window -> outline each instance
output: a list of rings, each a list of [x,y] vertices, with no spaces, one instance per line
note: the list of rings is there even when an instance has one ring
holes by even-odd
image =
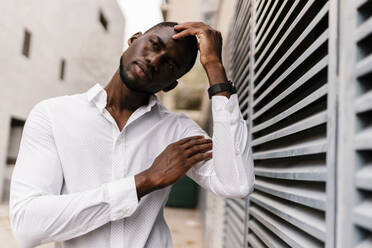
[[[25,123],[23,120],[12,118],[10,123],[11,127],[9,135],[9,141],[7,157],[7,165],[14,165],[18,154],[21,137],[22,135],[23,127]]]
[[[101,24],[106,31],[108,31],[108,22],[102,11],[100,9],[99,14],[99,20]]]
[[[26,29],[25,28],[24,33],[23,46],[22,53],[25,57],[29,58],[30,54],[30,49],[31,37],[31,33]]]
[[[10,125],[10,130],[9,134],[7,154],[6,161],[6,165],[4,169],[4,175],[2,183],[3,183],[2,202],[7,202],[9,198],[9,194],[11,177],[16,160],[18,155],[23,129],[25,122],[24,120],[20,120],[12,117]]]
[[[60,64],[60,73],[59,77],[61,81],[62,80],[63,81],[65,77],[65,70],[66,64],[65,59],[61,59]]]

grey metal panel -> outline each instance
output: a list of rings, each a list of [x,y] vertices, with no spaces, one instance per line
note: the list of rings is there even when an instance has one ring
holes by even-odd
[[[226,223],[225,242],[232,242],[230,246],[226,243],[224,247],[234,247],[240,244],[242,234],[244,239],[243,247],[332,247],[334,234],[334,200],[335,115],[335,36],[337,27],[334,23],[336,11],[330,9],[336,4],[323,0],[291,0],[287,1],[269,0],[254,1],[239,1],[234,23],[225,53],[232,54],[228,67],[237,88],[240,108],[249,128],[249,141],[252,147],[256,179],[255,190],[243,206],[242,201],[226,200]],[[354,104],[362,110],[370,108],[369,95]],[[368,173],[360,173],[360,187],[370,187]],[[360,67],[360,73],[364,72],[364,65],[370,63],[367,59]]]
[[[371,85],[372,75],[372,1],[360,0],[356,1],[340,1],[340,8],[340,54],[340,77],[339,134],[343,142],[338,142],[339,157],[338,172],[339,182],[337,194],[338,202],[337,222],[340,223],[337,229],[337,246],[342,247],[372,247],[372,156],[372,112],[371,101],[372,89]]]

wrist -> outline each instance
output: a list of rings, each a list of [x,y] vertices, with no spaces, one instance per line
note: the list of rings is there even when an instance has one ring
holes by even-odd
[[[218,61],[212,61],[214,62],[209,62],[204,65],[204,68],[208,77],[209,82],[210,86],[214,85],[218,83],[225,82],[227,81],[227,78],[225,70],[223,65],[222,62]]]
[[[152,175],[151,177],[151,173],[150,170],[146,170],[136,175],[135,176],[135,180],[137,191],[138,200],[139,199],[143,196],[149,193],[158,188],[159,183],[157,181],[159,180],[154,179]]]

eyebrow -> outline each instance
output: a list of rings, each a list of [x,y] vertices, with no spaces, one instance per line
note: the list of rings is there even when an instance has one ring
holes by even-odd
[[[164,42],[159,36],[155,35],[156,38],[161,47],[164,49],[166,46]],[[178,70],[180,68],[179,64],[172,58],[171,57],[167,57],[173,62],[171,63],[174,63]]]

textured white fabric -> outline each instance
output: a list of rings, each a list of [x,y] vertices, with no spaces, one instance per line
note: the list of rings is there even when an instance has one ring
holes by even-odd
[[[121,132],[110,113],[106,109],[107,93],[99,83],[84,93],[57,97],[41,101],[32,110],[25,124],[18,156],[12,178],[10,198],[10,216],[13,233],[23,247],[33,247],[41,243],[56,242],[56,247],[134,248],[139,247],[161,248],[173,246],[169,230],[163,216],[163,209],[168,197],[170,187],[155,191],[145,196],[138,202],[135,184],[134,175],[150,167],[154,159],[165,149],[167,145],[187,136],[198,135],[207,135],[196,123],[184,115],[169,112],[155,95],[151,96],[149,104],[138,108],[131,116]],[[212,96],[213,134],[213,159],[197,164],[186,174],[205,188],[221,196],[234,197],[244,197],[251,192],[254,183],[253,164],[250,148],[247,142],[247,127],[239,109],[237,95],[233,94],[229,99],[223,96]]]

